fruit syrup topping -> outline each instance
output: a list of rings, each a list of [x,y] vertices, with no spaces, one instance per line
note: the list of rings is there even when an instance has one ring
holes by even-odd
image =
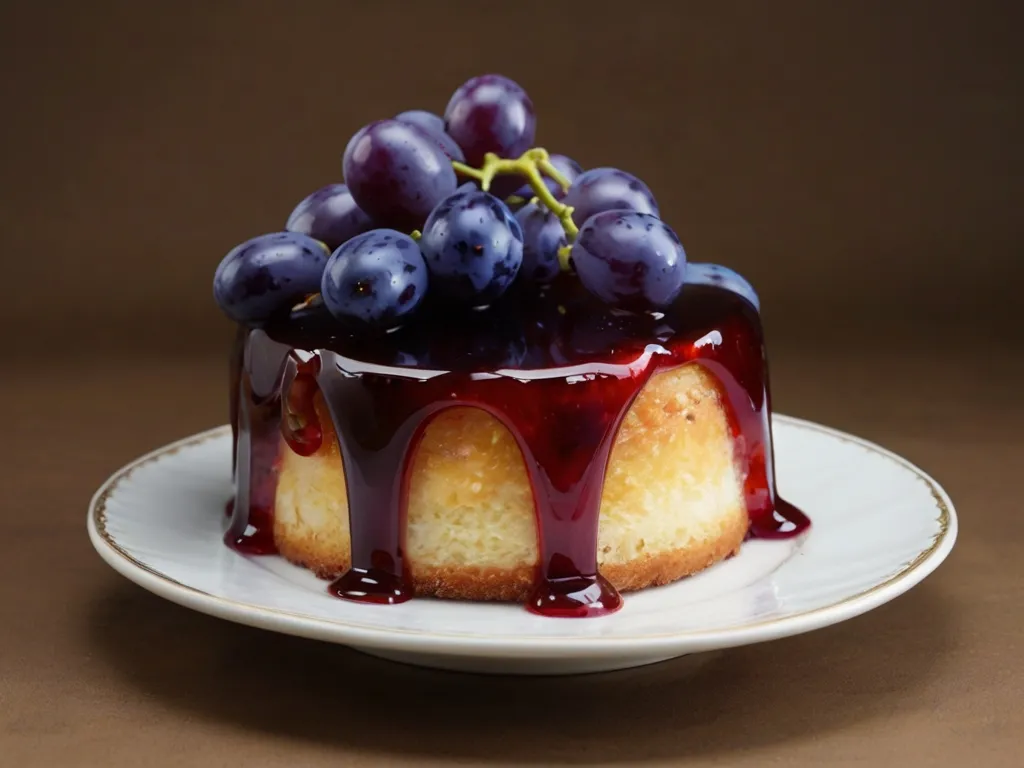
[[[342,162],[345,181],[320,188],[296,205],[283,231],[252,238],[225,255],[214,277],[214,295],[221,309],[240,326],[229,364],[236,492],[226,542],[244,554],[274,554],[273,513],[282,437],[289,450],[306,457],[322,449],[326,431],[314,403],[318,393],[326,407],[346,472],[352,567],[329,586],[332,595],[361,602],[398,603],[413,597],[403,544],[406,497],[411,459],[428,421],[447,407],[481,408],[506,425],[522,452],[533,492],[541,556],[528,609],[541,615],[582,617],[608,614],[621,606],[621,596],[598,572],[598,522],[605,469],[618,426],[652,374],[688,363],[699,364],[716,380],[730,421],[750,519],[750,537],[790,537],[807,529],[809,519],[775,492],[770,396],[757,293],[741,276],[724,266],[689,262],[676,234],[662,219],[651,189],[631,174],[612,168],[583,169],[571,159],[533,146],[536,122],[532,102],[519,85],[496,74],[471,79],[456,91],[442,116],[416,110],[366,125],[348,142]]]

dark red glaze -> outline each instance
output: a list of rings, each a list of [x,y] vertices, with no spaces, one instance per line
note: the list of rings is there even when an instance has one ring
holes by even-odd
[[[232,476],[234,477],[237,460],[238,426],[239,414],[239,400],[244,354],[248,333],[243,326],[238,326],[231,348],[229,359],[229,416],[232,429]],[[232,505],[228,504],[228,513],[230,516]]]
[[[289,356],[288,348],[273,341],[261,331],[253,331],[247,336],[239,381],[236,433],[237,445],[235,464],[235,501],[225,543],[244,554],[276,554],[277,550],[273,536],[273,519],[281,440],[281,417],[282,411],[281,382]]]
[[[281,390],[283,397],[283,418],[281,426],[282,435],[291,449],[300,456],[310,456],[316,453],[322,445],[323,433],[314,405],[314,398],[318,389],[317,378],[320,368],[320,357],[314,357],[306,362],[289,361]]]
[[[411,458],[428,421],[449,406],[472,406],[492,414],[510,430],[522,453],[533,491],[541,557],[534,591],[526,607],[539,615],[583,617],[612,613],[622,605],[620,595],[598,574],[597,551],[599,508],[608,458],[621,421],[648,379],[656,372],[689,363],[702,364],[718,383],[730,418],[738,465],[744,476],[751,536],[771,538],[797,535],[810,524],[806,516],[775,493],[767,369],[760,319],[755,306],[736,292],[708,285],[687,285],[675,305],[662,314],[625,314],[598,305],[568,276],[539,294],[514,293],[483,314],[449,314],[436,306],[401,331],[370,339],[347,335],[316,305],[248,335],[241,385],[238,437],[238,502],[228,540],[245,551],[273,551],[272,508],[280,432],[295,452],[308,456],[319,448],[323,437],[312,399],[320,391],[332,419],[346,472],[353,564],[329,589],[339,597],[366,602],[399,603],[412,597],[404,546],[405,508]]]

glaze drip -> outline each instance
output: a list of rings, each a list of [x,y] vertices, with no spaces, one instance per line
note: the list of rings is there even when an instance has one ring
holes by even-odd
[[[736,292],[712,285],[686,285],[676,304],[664,313],[638,315],[617,312],[594,302],[567,276],[537,295],[511,295],[479,318],[438,308],[411,327],[369,340],[343,334],[321,308],[312,306],[246,336],[233,378],[240,383],[232,415],[237,437],[235,508],[226,541],[249,554],[273,553],[273,504],[281,437],[300,456],[317,452],[323,436],[312,399],[321,392],[338,438],[348,491],[353,567],[329,586],[337,597],[364,602],[399,603],[412,597],[404,548],[404,521],[409,472],[418,442],[429,420],[448,407],[471,406],[487,411],[507,427],[521,450],[533,493],[541,557],[528,610],[547,616],[584,617],[610,613],[621,607],[621,598],[598,571],[597,539],[601,496],[608,460],[618,427],[646,382],[656,372],[690,363],[702,365],[717,383],[729,417],[750,520],[749,536],[769,538],[797,535],[810,524],[804,514],[778,496],[775,488],[767,368],[759,314],[753,304]]]

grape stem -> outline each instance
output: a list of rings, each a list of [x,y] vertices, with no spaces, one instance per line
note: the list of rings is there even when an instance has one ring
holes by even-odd
[[[478,169],[457,161],[451,161],[456,172],[479,181],[483,190],[488,191],[494,177],[500,174],[516,174],[525,177],[535,195],[535,199],[544,205],[557,217],[563,228],[570,243],[574,241],[579,231],[571,216],[573,209],[557,200],[544,182],[542,174],[547,176],[561,186],[564,192],[568,190],[570,182],[550,161],[548,152],[542,148],[531,148],[515,159],[502,158],[493,153],[485,154],[482,167]],[[559,261],[562,271],[569,271],[569,254],[571,244],[559,249]]]

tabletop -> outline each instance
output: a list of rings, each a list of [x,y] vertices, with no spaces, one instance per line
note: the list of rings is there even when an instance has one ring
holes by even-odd
[[[6,530],[0,541],[0,742],[5,764],[21,766],[270,765],[523,765],[532,764],[769,765],[1018,765],[1024,719],[1020,629],[1024,619],[1024,549],[1019,524],[1018,474],[1024,461],[1023,357],[1013,347],[980,347],[968,342],[951,350],[903,349],[857,357],[778,348],[772,359],[777,408],[873,439],[924,467],[947,488],[960,514],[961,536],[949,560],[919,586],[885,606],[845,623],[796,637],[615,673],[559,679],[490,677],[436,672],[370,659],[345,648],[231,624],[164,601],[114,574],[91,549],[85,530],[85,508],[91,492],[118,466],[161,444],[224,421],[225,367],[222,358],[107,358],[69,365],[60,361],[10,366],[0,378],[0,398],[11,407],[0,446]]]

